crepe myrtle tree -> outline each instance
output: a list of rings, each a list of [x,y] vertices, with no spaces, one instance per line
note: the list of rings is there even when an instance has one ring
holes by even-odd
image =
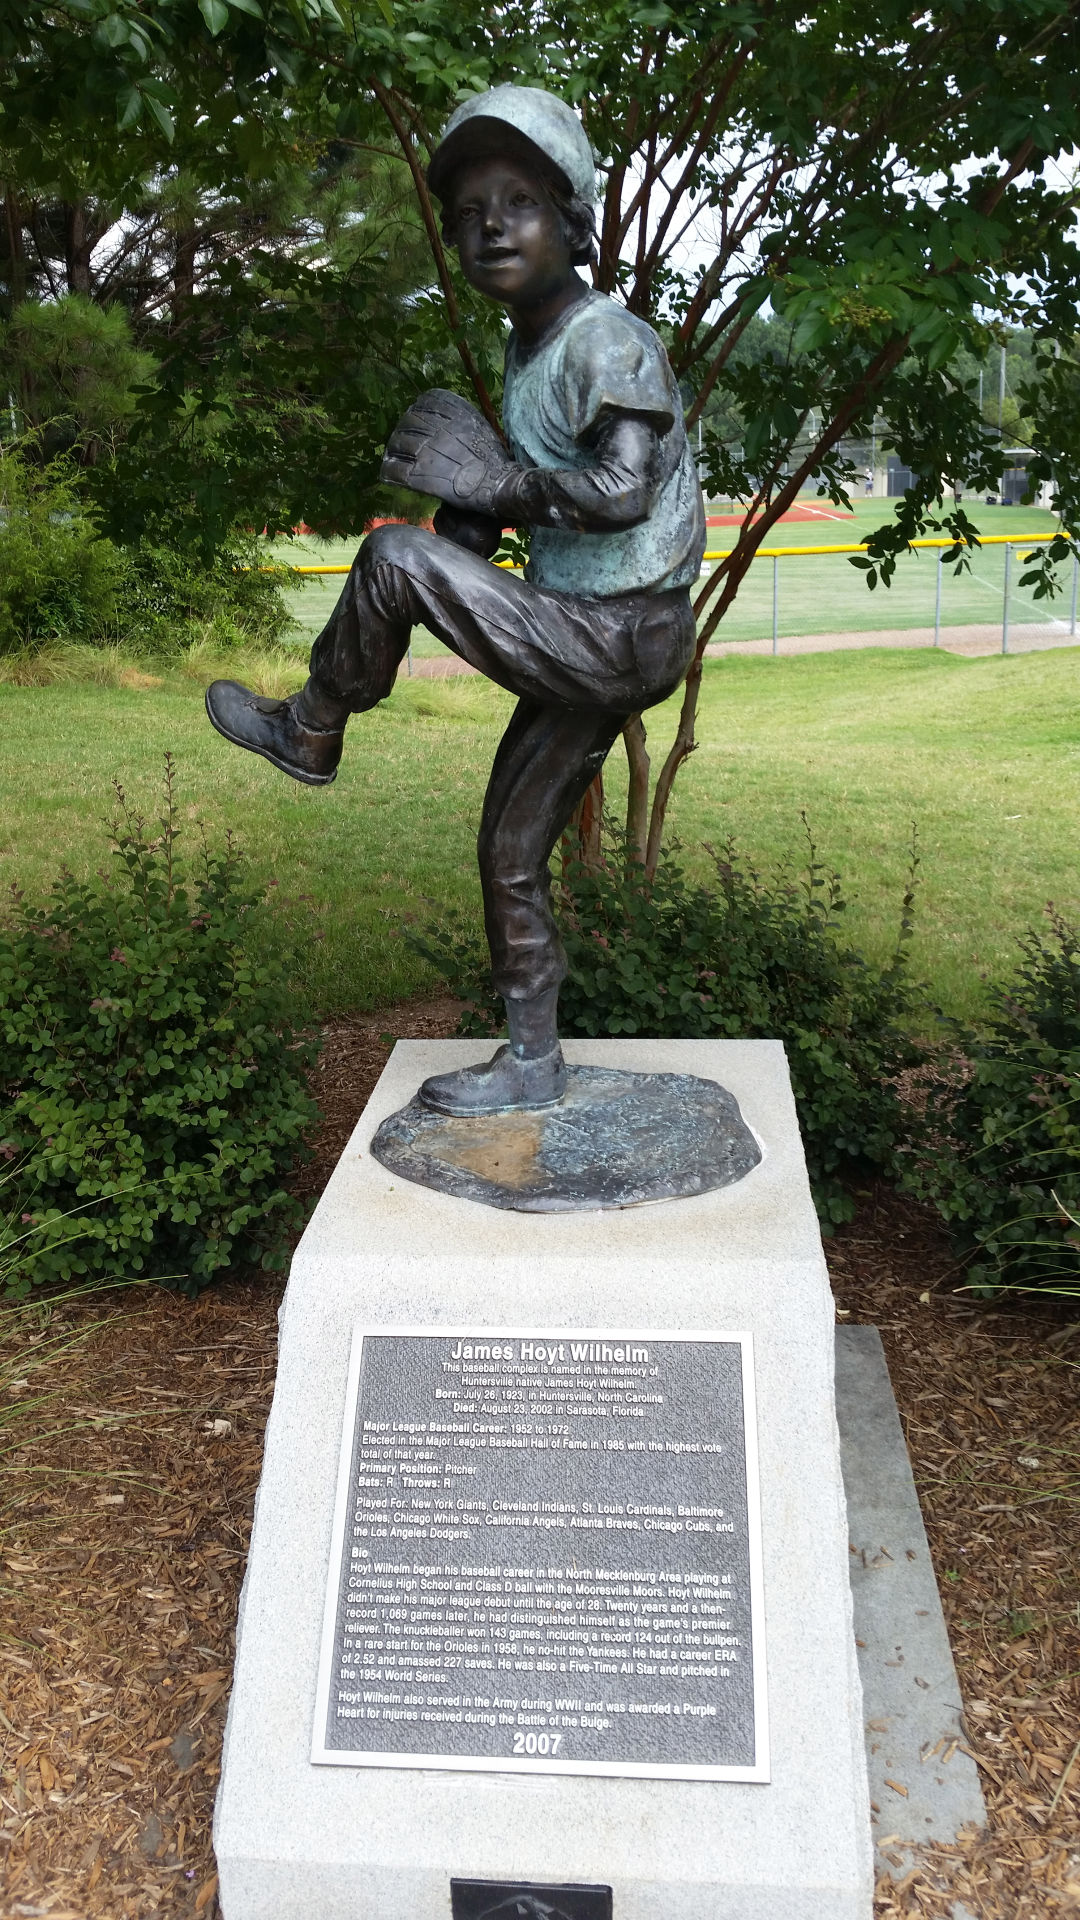
[[[628,725],[630,846],[649,872],[655,869],[672,782],[693,747],[701,658],[771,527],[807,484],[844,506],[853,475],[841,443],[876,429],[917,478],[860,555],[869,586],[890,582],[898,556],[918,533],[941,530],[954,541],[945,558],[963,567],[978,537],[952,494],[954,476],[979,491],[996,489],[1007,457],[963,367],[981,363],[1006,329],[1024,326],[1036,341],[1032,375],[1018,397],[1032,430],[1031,486],[1050,479],[1064,534],[1080,529],[1080,386],[1074,344],[1080,276],[1075,183],[1061,157],[1080,147],[1080,0],[1008,0],[1008,5],[886,0],[681,0],[400,0],[29,0],[0,14],[0,162],[17,173],[20,154],[49,150],[60,173],[117,166],[116,148],[133,139],[165,155],[178,130],[198,129],[203,164],[227,177],[261,165],[292,126],[309,138],[400,152],[410,171],[433,264],[434,302],[415,302],[419,369],[433,340],[432,312],[460,362],[461,385],[497,421],[497,354],[441,235],[423,171],[451,107],[469,92],[508,80],[558,89],[581,112],[604,174],[596,284],[660,327],[701,437],[706,484],[746,503],[731,553],[698,589],[699,638],[673,746],[653,779],[641,721]],[[1033,555],[1024,581],[1045,595],[1065,538]],[[119,131],[101,141],[105,112]]]
[[[1049,479],[1065,533],[1080,526],[1080,417],[1073,345],[1080,280],[1075,184],[1057,159],[1080,144],[1080,8],[1070,0],[1011,0],[1007,8],[890,0],[869,10],[858,0],[702,0],[674,9],[661,0],[503,6],[473,19],[492,33],[488,81],[535,79],[559,88],[581,112],[605,176],[595,283],[664,330],[693,426],[701,420],[704,477],[710,489],[746,503],[732,552],[700,586],[695,606],[701,629],[673,744],[653,782],[641,719],[625,730],[631,770],[628,845],[652,875],[676,772],[693,750],[702,656],[770,529],[808,483],[842,507],[855,473],[840,443],[877,429],[917,478],[858,558],[870,587],[887,582],[912,538],[933,529],[953,538],[945,559],[962,568],[978,538],[969,516],[950,498],[953,475],[980,491],[997,488],[1007,456],[980,414],[976,389],[952,365],[963,349],[981,359],[1007,326],[1026,326],[1037,339],[1036,372],[1022,398],[1033,428],[1032,488]],[[413,171],[442,285],[455,283],[423,185],[423,162],[437,127],[404,82],[375,89]],[[1031,558],[1025,581],[1044,595],[1066,543],[1059,538]],[[782,353],[739,351],[756,318],[772,310]],[[735,415],[742,427],[736,444],[710,423]]]

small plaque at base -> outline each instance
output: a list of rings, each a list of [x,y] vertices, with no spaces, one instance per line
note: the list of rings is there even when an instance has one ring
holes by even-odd
[[[613,1920],[613,1899],[611,1886],[575,1885],[541,1885],[523,1882],[474,1881],[451,1879],[451,1920]]]

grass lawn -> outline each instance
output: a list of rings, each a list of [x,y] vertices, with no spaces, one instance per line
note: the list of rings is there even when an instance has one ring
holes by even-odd
[[[344,574],[306,576],[289,597],[296,627],[295,642],[305,653],[332,613],[344,583]],[[350,566],[360,543],[360,535],[347,540],[325,541],[313,536],[301,536],[297,539],[274,541],[270,549],[275,559],[294,566],[313,565]],[[443,655],[446,651],[441,642],[422,628],[416,628],[413,635],[411,652],[414,659]],[[403,668],[407,676],[409,662]]]
[[[851,932],[872,953],[883,958],[894,938],[910,826],[916,824],[923,859],[914,962],[938,1001],[953,1013],[975,1014],[982,999],[984,976],[999,977],[1013,964],[1016,937],[1052,898],[1074,917],[1080,912],[1080,679],[1080,648],[1047,654],[968,660],[936,651],[829,653],[777,660],[730,657],[707,665],[698,749],[676,783],[672,822],[686,843],[730,832],[761,861],[798,849],[798,813],[805,808],[822,855],[840,869],[848,890]]]
[[[1004,659],[880,651],[767,659],[733,657],[706,663],[697,750],[678,778],[670,820],[697,871],[708,867],[699,843],[734,836],[758,864],[801,855],[800,809],[807,810],[823,857],[841,869],[849,897],[851,934],[878,955],[892,946],[911,822],[918,824],[924,866],[915,961],[942,1005],[964,1015],[978,1011],[985,974],[999,975],[1011,964],[1016,936],[1052,897],[1073,914],[1080,912],[1077,823],[1080,818],[1080,648]],[[64,861],[81,872],[102,864],[112,775],[152,810],[163,751],[176,751],[184,801],[216,827],[234,826],[261,882],[276,881],[273,944],[299,951],[297,986],[311,1012],[367,1009],[431,984],[426,970],[398,936],[403,919],[458,906],[479,917],[474,842],[484,784],[511,699],[479,679],[400,682],[391,700],[352,726],[340,778],[329,792],[303,788],[220,741],[208,726],[193,665],[154,684],[116,688],[83,684],[0,688],[4,749],[0,769],[0,884],[17,880],[35,896]],[[650,716],[650,746],[657,764],[675,725],[675,702]],[[615,750],[609,784],[615,806],[625,786],[621,750]]]

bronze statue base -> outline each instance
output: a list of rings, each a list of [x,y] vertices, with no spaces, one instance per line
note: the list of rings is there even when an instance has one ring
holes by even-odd
[[[419,1184],[501,1209],[535,1212],[620,1208],[699,1194],[738,1182],[760,1162],[761,1152],[732,1095],[715,1082],[683,1074],[622,1072],[600,1068],[569,1067],[566,1095],[552,1107],[480,1117],[449,1117],[433,1111],[416,1098],[381,1124],[371,1144],[372,1155],[392,1172]]]

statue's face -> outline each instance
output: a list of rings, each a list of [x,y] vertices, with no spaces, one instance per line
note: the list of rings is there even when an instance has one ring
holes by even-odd
[[[454,185],[450,210],[461,264],[467,279],[479,292],[509,308],[525,310],[541,304],[574,279],[569,240],[562,217],[535,176],[512,162],[488,157],[463,168]]]

